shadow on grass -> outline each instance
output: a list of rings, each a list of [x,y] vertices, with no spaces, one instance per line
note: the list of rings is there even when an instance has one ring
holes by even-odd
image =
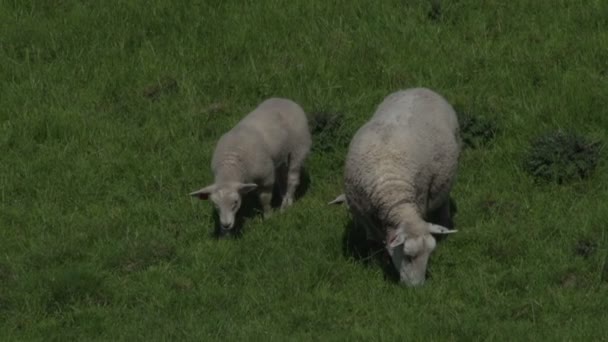
[[[377,265],[383,270],[384,278],[389,281],[399,283],[399,276],[398,272],[392,263],[391,259],[383,244],[379,242],[367,240],[364,227],[358,225],[351,219],[345,227],[342,242],[342,249],[344,257],[351,258],[367,266]],[[450,199],[451,216],[449,222],[439,222],[439,211],[429,213],[428,222],[436,224],[442,224],[453,230],[454,226],[453,219],[457,211],[456,203],[451,196]],[[433,235],[438,243],[447,237],[445,235]],[[427,267],[427,279],[432,277]],[[432,263],[432,257],[429,261],[429,265]]]
[[[234,238],[238,239],[242,237],[245,221],[250,219],[258,215],[262,215],[263,211],[257,192],[254,191],[245,195],[242,200],[242,204],[235,218],[236,220],[234,227],[230,230],[226,230],[221,227],[219,220],[219,216],[216,210],[212,207],[213,227],[212,237],[217,239]],[[273,195],[271,205],[274,210],[278,210],[282,202],[286,187],[287,171],[286,167],[280,167],[277,171],[276,176],[277,181],[273,189]],[[310,175],[304,166],[301,172],[300,183],[294,195],[294,200],[297,201],[306,194],[310,186]]]

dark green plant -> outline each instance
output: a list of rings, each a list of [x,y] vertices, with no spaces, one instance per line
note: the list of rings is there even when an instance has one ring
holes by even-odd
[[[599,159],[601,146],[599,141],[591,141],[582,136],[572,132],[567,132],[557,131],[544,134],[534,139],[529,147],[523,162],[525,171],[536,178],[561,184],[570,180],[587,178],[597,166]]]
[[[498,127],[496,122],[484,117],[471,115],[471,113],[458,111],[458,116],[460,127],[461,138],[465,146],[471,148],[476,148],[488,145],[495,137],[498,132]]]

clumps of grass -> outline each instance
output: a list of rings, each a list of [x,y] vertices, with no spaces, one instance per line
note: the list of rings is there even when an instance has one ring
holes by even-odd
[[[526,254],[527,252],[526,248],[524,243],[520,241],[508,239],[497,238],[491,240],[484,244],[484,255],[485,255],[494,260],[501,263],[506,264],[510,263],[517,259],[517,257]]]
[[[195,284],[192,279],[191,279],[187,277],[176,277],[173,281],[171,286],[174,290],[182,292],[185,292],[193,290],[195,288]]]
[[[309,114],[309,122],[311,133],[314,136],[312,150],[320,152],[327,152],[335,150],[338,147],[345,147],[349,141],[342,131],[344,116],[340,112],[316,111]]]
[[[461,139],[466,147],[475,149],[489,145],[495,138],[499,130],[496,121],[480,116],[473,115],[466,111],[458,111],[457,109],[460,128]]]
[[[214,102],[207,106],[204,111],[205,113],[214,115],[217,114],[221,114],[226,112],[227,106],[225,103],[221,102]]]
[[[588,288],[594,286],[595,280],[592,274],[587,272],[581,271],[580,267],[569,266],[557,273],[553,277],[553,282],[558,286],[565,289],[581,289]]]
[[[55,248],[46,250],[37,250],[29,255],[28,265],[35,269],[42,269],[50,267],[62,265],[79,262],[84,258],[84,252],[82,248],[79,248],[77,242],[73,241],[66,241],[63,243],[55,246]]]
[[[51,294],[49,304],[50,310],[62,310],[67,307],[79,303],[85,303],[91,305],[105,305],[109,303],[110,299],[110,293],[105,285],[103,277],[96,273],[81,269],[68,269],[61,271],[52,278],[49,284]]]
[[[199,129],[202,131],[201,137],[215,137],[223,131],[223,126],[220,120],[225,119],[225,115],[228,113],[229,107],[228,103],[222,102],[212,102],[214,103],[207,104],[202,111],[204,121]]]
[[[480,202],[479,207],[484,214],[490,214],[499,213],[503,214],[507,213],[511,215],[519,210],[516,203],[511,202],[507,201],[498,200],[492,197],[488,197]]]
[[[534,322],[539,319],[542,312],[540,305],[536,302],[532,301],[523,304],[519,304],[513,303],[507,315],[503,314],[503,318],[516,321],[525,321]]]
[[[568,272],[558,277],[557,281],[560,286],[564,288],[572,288],[576,287],[579,281],[578,278],[574,272]]]
[[[177,81],[173,78],[166,75],[157,82],[146,87],[143,92],[143,96],[151,100],[157,100],[162,95],[172,93],[178,91],[178,85]]]
[[[523,167],[525,171],[537,179],[539,179],[560,184],[577,179],[584,179],[590,176],[598,164],[600,155],[601,145],[599,141],[591,141],[583,136],[570,132],[555,131],[539,136],[532,141],[523,161]]]
[[[125,273],[130,273],[144,270],[151,266],[159,264],[163,262],[168,262],[174,260],[176,256],[176,250],[174,246],[169,244],[156,241],[152,241],[148,243],[127,248],[127,250],[110,261],[110,267]]]

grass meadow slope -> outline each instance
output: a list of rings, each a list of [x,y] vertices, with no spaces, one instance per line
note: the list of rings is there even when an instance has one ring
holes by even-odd
[[[608,337],[608,168],[604,150],[597,170],[587,179],[559,185],[536,181],[522,171],[521,162],[531,139],[545,132],[566,128],[601,141],[608,141],[608,5],[607,1],[527,0],[500,1],[446,0],[433,7],[429,1],[170,1],[6,0],[0,2],[0,340],[196,340],[465,340],[600,340]],[[350,138],[388,92],[414,86],[434,88],[460,109],[496,124],[499,133],[488,145],[464,150],[453,195],[458,210],[455,220],[459,232],[440,243],[432,256],[429,281],[423,288],[407,289],[387,280],[378,264],[355,261],[342,247],[349,216],[345,208],[325,204],[341,192],[342,164]],[[290,97],[327,125],[320,125],[308,166],[310,187],[291,209],[264,222],[258,215],[247,221],[241,240],[213,240],[211,206],[186,195],[211,181],[210,158],[216,140],[259,102],[270,96]]]

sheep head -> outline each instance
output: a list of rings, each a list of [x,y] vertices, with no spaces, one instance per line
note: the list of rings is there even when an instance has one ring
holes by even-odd
[[[426,279],[426,273],[428,260],[436,245],[436,241],[432,234],[448,234],[458,232],[441,226],[429,223],[423,234],[410,234],[403,223],[395,229],[388,229],[387,249],[394,265],[399,272],[400,278],[400,282],[408,286],[418,286],[423,285]]]
[[[193,192],[189,194],[202,200],[206,200],[210,199],[219,215],[221,225],[223,229],[229,230],[234,227],[236,214],[240,208],[242,201],[242,196],[247,193],[257,188],[257,184],[253,183],[248,183],[231,182],[227,183],[213,184]]]

